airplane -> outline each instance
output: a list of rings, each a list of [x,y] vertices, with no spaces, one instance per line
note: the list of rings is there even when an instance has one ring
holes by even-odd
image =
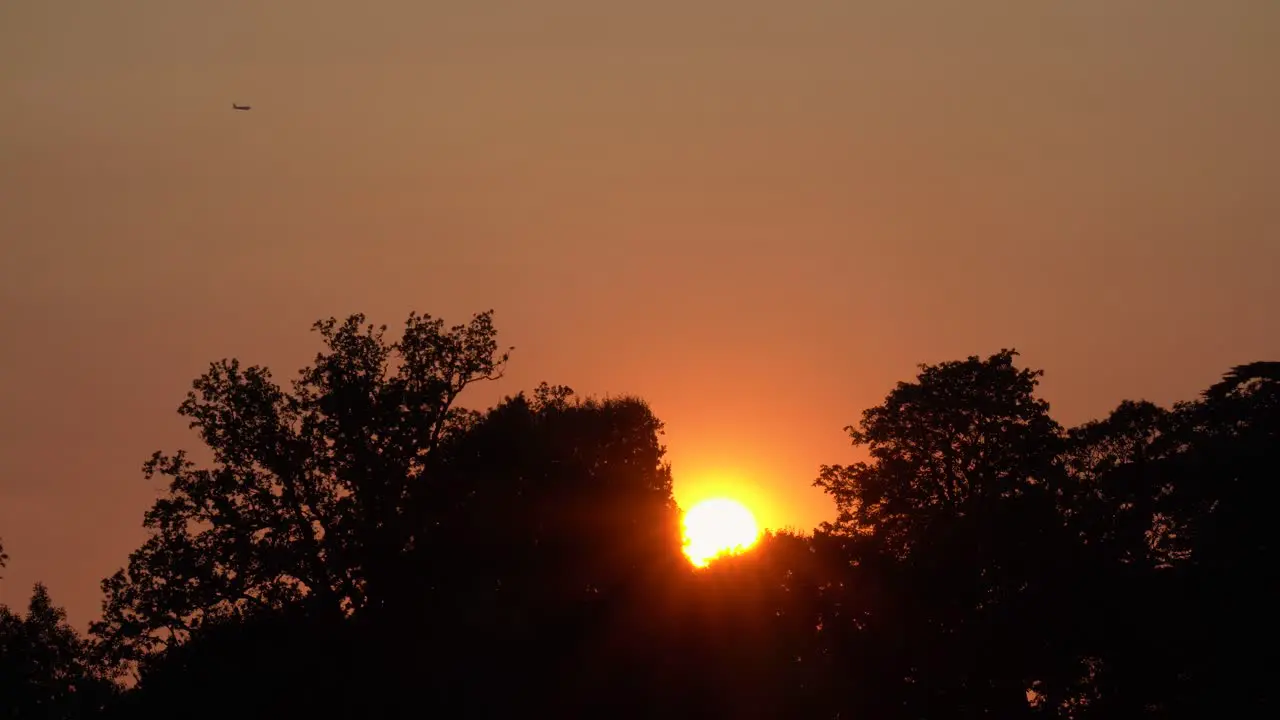
[[[242,106],[233,103],[233,110],[247,111],[251,109],[251,106],[248,105]]]

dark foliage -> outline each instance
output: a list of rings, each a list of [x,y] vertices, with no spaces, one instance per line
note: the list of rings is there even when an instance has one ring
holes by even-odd
[[[44,585],[36,583],[25,615],[0,604],[0,718],[46,718],[50,720],[83,717],[101,711],[116,692],[115,686],[99,674],[88,643],[66,623],[64,610],[53,603]],[[0,567],[5,556],[0,552]]]
[[[316,324],[326,348],[287,390],[264,369],[224,360],[199,379],[181,409],[211,452],[212,464],[200,466],[182,452],[152,458],[146,474],[168,478],[167,490],[144,518],[151,537],[105,585],[104,614],[87,643],[72,632],[39,586],[26,617],[0,609],[1,704],[11,717],[213,718],[490,716],[805,718],[1192,718],[1262,712],[1276,645],[1274,542],[1267,523],[1280,451],[1280,362],[1239,366],[1197,399],[1168,408],[1126,400],[1105,418],[1070,429],[1059,427],[1036,392],[1040,372],[1017,367],[1014,350],[923,367],[847,430],[869,459],[849,466],[824,466],[816,481],[834,500],[836,517],[812,533],[768,532],[752,550],[696,570],[684,560],[659,421],[639,398],[580,399],[568,388],[544,385],[477,413],[455,405],[468,385],[501,375],[504,363],[488,313],[456,328],[414,315],[394,342],[359,316]]]

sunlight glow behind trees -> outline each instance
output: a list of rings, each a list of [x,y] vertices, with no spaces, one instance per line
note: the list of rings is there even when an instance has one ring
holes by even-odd
[[[723,555],[740,553],[753,545],[759,537],[759,527],[751,511],[737,501],[725,498],[717,498],[700,502],[685,513],[683,521],[685,554],[696,567],[705,567],[714,558]]]

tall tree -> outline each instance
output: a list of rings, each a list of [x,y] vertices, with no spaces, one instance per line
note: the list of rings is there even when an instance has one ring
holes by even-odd
[[[1088,422],[1069,431],[1064,460],[1071,482],[1070,490],[1063,494],[1064,513],[1082,541],[1118,563],[1151,566],[1167,561],[1174,550],[1166,546],[1159,535],[1162,518],[1159,505],[1162,492],[1160,467],[1177,449],[1170,432],[1173,419],[1169,412],[1149,402],[1124,401],[1104,419]]]
[[[1280,461],[1280,363],[1254,363],[1234,368],[1195,401],[1178,403],[1169,411],[1146,402],[1124,401],[1107,418],[1072,429],[1065,459],[1072,483],[1063,496],[1069,521],[1089,561],[1089,573],[1078,575],[1070,620],[1089,672],[1056,698],[1066,717],[1202,717],[1228,708],[1265,707],[1266,658],[1275,654],[1277,627],[1270,610],[1276,582],[1269,520],[1275,468]]]
[[[145,465],[146,476],[168,478],[168,491],[144,516],[152,536],[130,557],[129,566],[104,581],[104,618],[92,628],[114,661],[136,661],[186,638],[207,619],[278,609],[302,601],[322,613],[342,615],[386,601],[385,589],[394,584],[394,558],[414,543],[413,530],[405,515],[425,486],[421,479],[436,446],[474,423],[474,413],[453,407],[458,396],[474,382],[500,377],[508,355],[498,352],[491,314],[487,312],[448,330],[439,319],[411,314],[398,341],[385,338],[385,327],[366,326],[364,315],[315,323],[325,347],[286,392],[276,384],[267,368],[226,360],[211,365],[179,408],[211,452],[213,465],[200,467],[183,452],[156,455]]]
[[[892,544],[904,556],[935,522],[957,518],[994,500],[1040,495],[1056,474],[1056,455],[1061,439],[1061,428],[1048,416],[1048,404],[1033,394],[1042,371],[1015,368],[1013,360],[1017,353],[1007,349],[984,360],[977,357],[923,367],[916,382],[900,382],[881,405],[865,410],[861,424],[845,428],[855,446],[866,446],[873,461],[846,466],[825,466],[815,484],[834,497],[840,515],[831,529],[848,534],[874,533]]]
[[[617,704],[636,695],[603,690],[617,687],[617,672],[597,675],[625,660],[616,653],[616,643],[627,644],[637,657],[645,653],[636,632],[658,593],[685,564],[679,546],[678,511],[671,494],[671,474],[660,439],[662,425],[643,402],[635,398],[577,399],[568,388],[543,385],[530,397],[507,398],[440,449],[423,510],[420,541],[399,578],[419,586],[398,594],[410,600],[397,617],[399,627],[435,623],[427,632],[450,657],[470,657],[474,667],[490,668],[466,677],[435,673],[455,693],[475,684],[471,697],[485,706],[505,702],[485,689],[493,673],[524,697],[526,706],[540,697],[576,702],[586,712],[621,713]]]
[[[152,658],[121,716],[148,717],[192,697],[203,697],[199,716],[216,717],[251,706],[261,713],[311,710],[397,714],[463,705],[482,715],[546,707],[623,716],[656,699],[650,683],[660,663],[662,616],[676,607],[662,591],[682,569],[670,475],[658,438],[662,426],[643,403],[633,398],[579,400],[567,389],[542,386],[531,399],[517,394],[478,417],[472,427],[442,443],[423,480],[430,485],[414,524],[414,545],[396,557],[396,584],[386,592],[387,602],[361,608],[349,618],[308,616],[306,606],[206,621],[185,640]]]
[[[1165,472],[1161,532],[1164,542],[1175,551],[1176,605],[1164,632],[1171,640],[1160,651],[1181,658],[1177,676],[1166,686],[1171,692],[1163,698],[1165,707],[1180,708],[1182,715],[1202,717],[1228,706],[1255,713],[1268,706],[1269,669],[1280,659],[1280,623],[1273,612],[1280,575],[1277,570],[1275,534],[1272,530],[1273,509],[1280,495],[1275,489],[1280,457],[1280,362],[1259,362],[1235,367],[1194,402],[1175,406],[1175,433],[1180,450]],[[1178,621],[1190,616],[1197,620],[1183,628]]]
[[[1058,640],[1042,632],[1049,599],[1059,584],[1044,568],[1064,552],[1064,539],[1053,496],[1060,483],[1061,428],[1048,415],[1048,404],[1034,395],[1042,371],[1016,368],[1012,349],[989,356],[922,366],[916,381],[899,383],[881,405],[866,410],[859,426],[846,428],[855,446],[866,446],[872,459],[849,466],[825,466],[815,484],[834,497],[840,515],[827,529],[852,538],[869,538],[900,563],[892,574],[899,602],[911,611],[907,637],[911,684],[921,687],[921,703],[958,702],[1005,716],[1027,712],[1026,690],[1043,672],[1046,646]]]
[[[153,535],[106,584],[105,620],[93,627],[113,662],[140,661],[140,681],[121,711],[132,718],[166,712],[174,698],[201,697],[200,712],[213,717],[250,704],[265,713],[297,709],[300,695],[317,711],[342,707],[354,713],[392,713],[462,702],[479,712],[573,705],[585,712],[623,713],[625,702],[646,696],[623,688],[642,683],[642,657],[659,658],[658,635],[638,636],[632,624],[657,617],[650,609],[687,566],[680,551],[678,520],[660,422],[638,398],[579,399],[568,387],[542,385],[529,397],[519,394],[482,413],[454,408],[455,397],[470,383],[499,376],[507,357],[498,355],[488,314],[446,332],[437,322],[411,316],[402,339],[392,343],[360,317],[317,325],[328,347],[285,393],[264,369],[224,360],[200,378],[181,409],[213,453],[212,467],[199,467],[183,453],[152,458],[147,473],[169,478],[169,491],[145,516]],[[634,669],[624,681],[602,671],[623,662]]]

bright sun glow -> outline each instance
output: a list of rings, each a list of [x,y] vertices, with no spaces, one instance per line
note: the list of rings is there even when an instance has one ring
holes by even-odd
[[[729,499],[719,498],[699,502],[684,514],[684,552],[696,567],[704,567],[717,556],[742,552],[754,544],[759,535],[759,528],[753,515],[743,504]]]

